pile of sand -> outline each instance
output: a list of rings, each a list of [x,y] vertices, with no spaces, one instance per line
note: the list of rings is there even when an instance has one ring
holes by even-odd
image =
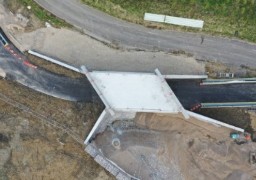
[[[117,164],[127,172],[132,175],[142,179],[151,179],[155,178],[160,179],[203,179],[220,179],[241,178],[252,179],[256,177],[256,172],[253,167],[249,164],[249,151],[256,151],[256,144],[252,143],[241,145],[235,144],[229,137],[230,130],[225,128],[221,128],[193,119],[186,121],[180,115],[168,116],[153,114],[147,114],[143,113],[136,116],[135,121],[136,126],[128,127],[118,125],[107,130],[96,138],[95,142],[95,146],[101,150],[104,156]],[[120,139],[120,144],[119,148],[114,147],[112,143],[113,139]]]

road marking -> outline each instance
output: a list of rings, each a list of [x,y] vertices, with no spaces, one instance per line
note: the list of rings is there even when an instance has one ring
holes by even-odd
[[[23,64],[34,69],[37,69],[37,66],[34,65],[29,62],[30,61],[25,60],[24,62],[23,60]]]

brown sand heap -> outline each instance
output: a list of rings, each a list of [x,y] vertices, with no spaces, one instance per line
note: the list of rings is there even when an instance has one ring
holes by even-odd
[[[157,114],[141,113],[136,116],[134,122],[117,121],[102,134],[96,137],[94,144],[102,153],[107,158],[115,163],[128,173],[140,179],[231,179],[251,179],[256,178],[256,172],[255,168],[249,164],[249,151],[256,151],[256,145],[252,143],[245,144],[240,146],[234,143],[229,137],[230,130],[212,125],[193,119],[187,121],[183,119],[181,115],[163,115]]]

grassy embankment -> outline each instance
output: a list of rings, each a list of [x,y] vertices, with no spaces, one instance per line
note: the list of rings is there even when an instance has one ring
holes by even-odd
[[[190,18],[201,19],[205,21],[203,32],[216,35],[223,35],[231,37],[237,37],[251,41],[256,42],[256,0],[160,0],[162,1],[156,0],[107,0],[103,1],[97,0],[80,0],[87,4],[119,18],[148,26],[152,26],[158,28],[164,28],[189,31],[196,31],[192,29],[168,25],[152,24],[143,21],[143,17],[145,12],[161,14]]]

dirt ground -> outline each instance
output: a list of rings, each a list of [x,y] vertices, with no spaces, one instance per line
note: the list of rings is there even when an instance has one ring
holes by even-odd
[[[112,179],[112,177],[107,173],[88,155],[83,151],[83,146],[77,142],[64,132],[46,124],[41,120],[31,116],[25,112],[23,112],[1,101],[0,102],[0,160],[0,179]],[[80,139],[84,139],[89,132],[103,108],[101,104],[89,104],[73,103],[57,99],[38,93],[14,83],[4,80],[0,80],[0,92],[16,101],[25,105],[32,110],[51,118],[74,131]]]
[[[95,139],[94,144],[101,150],[103,155],[112,161],[116,163],[122,168],[130,174],[141,179],[183,179],[194,180],[203,179],[215,180],[219,179],[234,180],[238,180],[242,179],[251,180],[256,178],[256,167],[249,164],[249,151],[256,151],[256,143],[250,143],[238,146],[229,137],[230,130],[224,128],[220,128],[194,119],[184,120],[181,115],[165,115],[159,114],[141,113],[136,116],[135,120],[135,124],[127,126],[124,122],[117,121],[106,131]],[[120,142],[118,147],[112,142]]]

